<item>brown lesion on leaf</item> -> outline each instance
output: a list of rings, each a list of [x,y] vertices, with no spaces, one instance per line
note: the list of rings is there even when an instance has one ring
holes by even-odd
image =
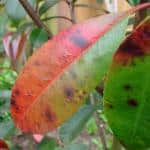
[[[65,87],[64,89],[64,93],[67,99],[68,100],[72,100],[74,96],[74,89],[71,87]]]
[[[150,54],[150,19],[148,19],[142,24],[137,27],[129,37],[123,42],[114,56],[114,61],[118,61],[117,62],[122,64],[123,65],[127,65],[132,64],[133,59],[136,57],[142,57]]]
[[[11,107],[11,108],[15,110],[15,112],[19,113],[20,112],[20,108],[17,103],[14,97],[13,98],[13,94],[10,101]]]
[[[47,120],[51,122],[56,121],[56,117],[55,113],[54,113],[49,109],[51,108],[46,108],[44,112],[44,115]]]
[[[136,107],[138,104],[136,99],[132,98],[130,99],[128,99],[127,104],[130,106]]]
[[[104,104],[106,108],[111,108],[112,109],[113,108],[113,104],[106,100],[105,99],[105,103]]]
[[[15,89],[13,92],[13,96],[19,96],[20,94],[20,90],[19,89]]]

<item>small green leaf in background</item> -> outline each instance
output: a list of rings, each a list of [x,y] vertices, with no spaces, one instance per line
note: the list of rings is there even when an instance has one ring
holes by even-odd
[[[34,28],[36,29],[33,29],[31,33],[29,38],[31,45],[35,48],[42,46],[40,45],[42,44],[48,40],[48,34],[44,29],[38,28]]]
[[[41,15],[45,13],[47,10],[48,12],[48,8],[49,9],[59,2],[59,0],[46,0],[41,6],[39,10],[39,14]]]
[[[96,134],[97,130],[98,132],[97,128],[98,130],[96,122],[94,118],[92,118],[87,122],[86,129],[87,127],[87,132],[91,135]]]
[[[135,5],[134,6],[139,4],[140,2],[140,0],[128,0],[128,1],[131,5]]]
[[[57,144],[55,140],[54,139],[50,139],[46,137],[45,137],[40,144],[37,145],[37,150],[55,150],[55,149],[57,146]]]
[[[75,113],[75,115],[69,120],[63,124],[60,128],[60,137],[63,143],[68,143],[72,141],[78,134],[80,134],[81,131],[85,125],[92,115],[96,109],[96,106],[90,105],[85,105],[81,107],[77,113]]]
[[[8,15],[9,16],[13,19],[18,20],[19,19],[23,19],[26,15],[26,13],[24,9],[21,5],[19,1],[20,0],[7,0],[5,5],[6,11]],[[33,6],[35,4],[35,0],[29,0],[30,4]]]
[[[1,37],[6,33],[6,29],[7,25],[6,25],[8,21],[8,15],[7,17],[6,13],[0,13],[0,39],[1,41]]]
[[[63,148],[57,148],[54,150],[89,150],[88,146],[84,144],[71,144]]]
[[[97,0],[97,3],[103,3],[105,1],[103,0]]]
[[[8,113],[9,109],[9,105],[10,95],[11,92],[6,90],[5,91],[1,91],[0,89],[0,137],[6,137],[10,135],[14,129],[14,125],[10,117],[10,113]]]

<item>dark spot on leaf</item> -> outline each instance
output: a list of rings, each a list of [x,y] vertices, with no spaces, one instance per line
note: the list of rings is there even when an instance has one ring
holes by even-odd
[[[127,84],[125,86],[124,84],[124,88],[126,91],[130,91],[132,89],[131,85]]]
[[[83,94],[86,95],[88,93],[85,91],[83,91]]]
[[[20,95],[20,91],[17,89],[16,88],[13,92],[14,95],[16,96]]]
[[[67,98],[70,100],[73,98],[74,94],[74,89],[68,87],[64,89],[64,92]]]
[[[134,99],[128,99],[127,103],[129,104],[127,105],[133,106],[137,106],[138,104],[136,100]]]
[[[71,36],[70,39],[75,45],[82,48],[88,45],[88,41],[83,37],[80,35],[75,34]]]
[[[110,108],[112,109],[113,107],[113,105],[109,102],[105,102],[105,107]]]
[[[144,53],[140,46],[138,45],[140,44],[135,41],[131,39],[133,38],[129,38],[125,41],[126,42],[119,47],[121,48],[119,48],[122,53],[126,53],[131,55],[132,56],[143,56],[144,54]]]
[[[35,66],[40,66],[42,64],[40,62],[36,60],[34,63]]]
[[[16,102],[16,101],[13,97],[13,95],[10,102],[13,109],[15,109],[16,112],[20,112],[20,109],[17,103]]]
[[[149,19],[146,20],[148,21],[146,21],[135,30],[133,32],[121,45],[118,50],[115,54],[114,59],[114,61],[118,61],[117,62],[122,64],[123,65],[135,65],[135,63],[133,63],[135,57],[142,58],[144,58],[145,55],[150,54],[150,48],[149,50],[150,44],[150,30]]]
[[[142,34],[142,38],[144,38],[149,39],[150,37],[150,26],[149,25],[145,25],[141,33]]]
[[[56,117],[54,113],[49,110],[51,109],[48,108],[46,109],[44,114],[47,120],[50,121],[55,121],[56,119]]]
[[[12,98],[11,99],[11,104],[12,106],[16,105],[16,101]]]

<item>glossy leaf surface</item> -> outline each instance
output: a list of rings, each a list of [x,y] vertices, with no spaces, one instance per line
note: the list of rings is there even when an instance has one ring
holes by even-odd
[[[13,118],[17,126],[25,132],[42,133],[52,130],[60,125],[74,114],[83,103],[85,98],[89,92],[95,88],[105,73],[108,67],[114,52],[123,39],[128,20],[128,19],[121,20],[128,15],[124,12],[121,16],[112,14],[99,17],[91,19],[80,24],[75,25],[68,29],[60,33],[51,40],[44,44],[29,60],[25,66],[22,72],[18,78],[14,86],[12,91],[11,104],[11,110]],[[146,4],[142,6],[144,7],[150,5],[150,4]]]
[[[118,50],[114,56],[112,65],[108,74],[107,81],[105,87],[104,93],[105,107],[105,113],[111,128],[116,136],[121,142],[124,145],[129,149],[134,150],[142,150],[150,147],[150,131],[149,133],[150,125],[150,86],[149,88],[150,82],[150,70],[149,72],[150,64],[150,17],[137,27],[137,28],[123,43]]]

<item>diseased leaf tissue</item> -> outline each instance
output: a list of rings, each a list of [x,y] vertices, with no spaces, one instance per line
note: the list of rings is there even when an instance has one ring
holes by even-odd
[[[114,56],[112,65],[108,74],[107,81],[105,87],[104,95],[105,103],[105,112],[109,123],[116,136],[118,137],[122,144],[132,150],[145,149],[150,147],[150,131],[149,133],[150,125],[150,111],[149,113],[150,105],[150,70],[149,72],[150,64],[150,17],[148,17],[142,24],[138,26],[136,30],[123,42]]]

